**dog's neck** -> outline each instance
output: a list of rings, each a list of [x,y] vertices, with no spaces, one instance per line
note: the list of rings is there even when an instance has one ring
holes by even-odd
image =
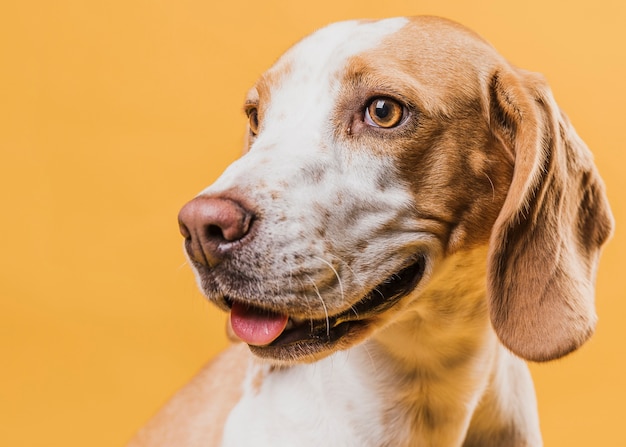
[[[399,445],[421,445],[415,440],[424,440],[425,445],[453,445],[460,445],[470,424],[471,416],[497,377],[497,364],[505,353],[498,343],[489,322],[484,293],[484,249],[449,258],[449,262],[434,273],[430,283],[400,319],[379,331],[375,337],[349,350],[338,352],[313,364],[303,364],[286,367],[274,367],[255,360],[251,361],[243,397],[232,413],[226,429],[225,445],[246,445],[248,433],[271,444],[272,433],[289,433],[288,425],[296,437],[321,430],[327,432],[336,445]],[[308,446],[306,439],[294,438],[294,445]],[[239,425],[239,421],[247,421],[246,434]],[[281,416],[265,419],[265,412]],[[310,445],[319,445],[313,438]],[[311,431],[301,429],[311,425]],[[458,293],[466,295],[462,301]]]
[[[476,357],[480,358],[485,344],[489,350],[495,341],[495,337],[491,328],[487,307],[485,278],[486,262],[486,247],[481,247],[473,250],[451,255],[432,273],[426,286],[402,314],[392,323],[377,333],[374,339],[397,362],[410,370],[423,371],[430,375],[438,375],[438,369],[445,369],[442,373],[449,374],[451,366],[461,364]]]
[[[385,365],[387,379],[394,382],[383,388],[387,397],[388,412],[395,415],[392,419],[413,419],[406,427],[411,427],[410,437],[418,446],[420,440],[426,444],[437,438],[441,445],[459,445],[470,423],[470,418],[489,384],[499,350],[497,339],[491,327],[487,308],[485,278],[486,248],[480,248],[448,257],[445,263],[435,271],[428,285],[398,320],[382,330],[367,344],[369,351],[377,353],[378,365]],[[389,396],[393,389],[397,396]]]

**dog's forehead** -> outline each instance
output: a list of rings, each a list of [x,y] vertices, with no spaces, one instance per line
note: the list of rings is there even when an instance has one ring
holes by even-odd
[[[306,86],[307,92],[333,89],[331,85],[345,68],[347,61],[352,57],[377,47],[388,36],[397,32],[410,21],[406,18],[401,17],[374,21],[363,21],[357,20],[340,22],[329,25],[306,37],[285,52],[273,66],[263,74],[249,94],[249,100],[268,99],[271,94],[274,101],[276,94],[288,97],[302,97],[302,88]],[[289,89],[294,85],[295,91]]]
[[[403,85],[414,87],[423,101],[440,107],[450,102],[451,96],[478,94],[482,78],[503,60],[489,44],[472,31],[456,23],[436,17],[402,17],[375,21],[349,21],[332,24],[308,36],[288,50],[260,79],[250,93],[248,100],[282,109],[283,105],[293,111],[293,107],[306,108],[308,103],[319,110],[329,110],[321,103],[326,99],[330,108],[333,100],[347,80],[361,79],[369,76],[390,85],[396,80],[401,89],[402,80],[410,80]],[[284,116],[284,110],[273,110]]]
[[[351,57],[378,46],[389,36],[396,33],[410,22],[407,18],[400,17],[375,21],[356,20],[334,23],[323,28],[303,39],[287,51],[280,62],[288,64],[296,64],[304,70],[322,70],[326,72],[332,72],[342,68],[346,61]]]

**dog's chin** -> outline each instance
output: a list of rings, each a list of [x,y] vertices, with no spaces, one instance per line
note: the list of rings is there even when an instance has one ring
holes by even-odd
[[[424,275],[425,267],[425,258],[420,256],[409,265],[384,280],[361,299],[344,311],[321,319],[302,319],[290,317],[281,333],[268,344],[249,344],[252,353],[261,358],[278,363],[313,362],[327,356],[336,351],[346,349],[361,342],[386,321],[385,317],[396,304],[414,290]],[[244,303],[253,312],[261,314],[267,310],[252,307]],[[225,297],[226,302],[232,306],[234,302],[231,298]]]

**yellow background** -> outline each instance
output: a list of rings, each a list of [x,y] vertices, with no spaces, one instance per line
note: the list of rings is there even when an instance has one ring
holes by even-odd
[[[530,0],[522,2],[449,0],[417,1],[268,1],[33,0],[2,2],[0,15],[0,446],[119,446],[208,359],[225,346],[222,316],[201,299],[183,257],[176,219],[179,207],[212,180],[237,156],[242,143],[244,118],[240,108],[245,91],[279,54],[300,37],[329,22],[349,18],[435,13],[463,22],[483,35],[516,65],[545,73],[557,98],[595,154],[597,163],[606,181],[617,222],[624,221],[626,184],[624,141],[626,126],[626,2],[621,0],[569,1]],[[550,364],[533,366],[546,446],[626,446],[626,302],[624,295],[626,240],[619,230],[604,254],[598,279],[597,297],[600,322],[595,338],[575,355]]]

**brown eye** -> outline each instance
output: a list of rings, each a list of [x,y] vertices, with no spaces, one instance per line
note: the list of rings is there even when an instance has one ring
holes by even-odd
[[[388,98],[376,98],[370,102],[365,113],[365,122],[371,126],[383,128],[391,128],[400,124],[404,118],[405,112],[403,105],[392,99]]]
[[[249,123],[250,132],[255,136],[258,132],[259,122],[258,115],[258,111],[256,107],[250,107],[246,112],[248,117]]]

